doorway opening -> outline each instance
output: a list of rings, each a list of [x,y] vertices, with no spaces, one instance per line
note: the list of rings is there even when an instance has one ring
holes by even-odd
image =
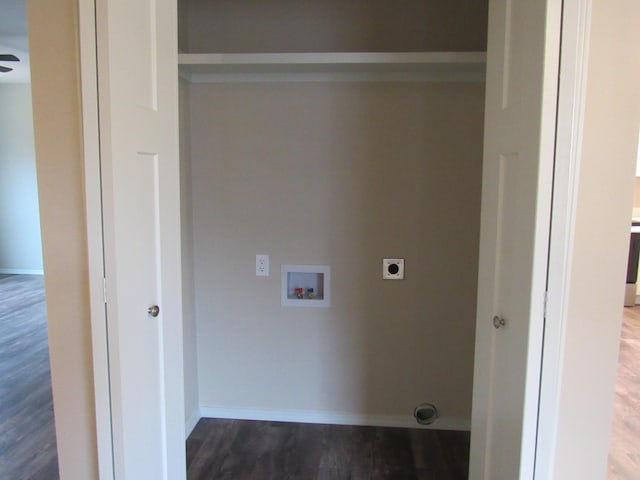
[[[0,478],[38,478],[57,479],[59,475],[53,410],[41,239],[36,170],[26,17],[24,2],[11,2],[3,7],[0,29],[0,108],[0,439]]]
[[[274,325],[277,325],[276,321],[280,320],[280,323],[282,323],[282,318],[280,317],[271,322],[262,322],[259,328],[246,328],[246,322],[242,326],[239,321],[236,326],[243,327],[236,330],[241,330],[241,334],[249,334],[253,333],[258,332],[262,334]],[[252,285],[255,280],[252,279],[242,283],[239,288],[236,288],[230,293],[242,295],[244,299],[249,298],[254,299],[257,297],[256,293],[257,289],[246,285]],[[228,271],[232,273],[236,273],[236,271],[241,270],[246,274],[248,270],[242,270],[242,266],[247,264],[247,257],[251,260],[253,255],[257,250],[252,248],[248,249],[249,254],[245,254],[241,257],[239,262],[235,263],[231,268],[226,269],[222,268],[222,270]],[[153,305],[153,303],[145,302],[143,298],[143,300],[139,300],[137,298],[132,299],[132,304],[131,309],[132,315],[142,315],[150,310],[147,310],[149,304]],[[329,371],[336,371],[340,373],[344,372],[346,370],[342,364],[340,369],[325,369],[321,370],[316,368],[319,374],[315,376],[322,380],[326,379],[330,381],[334,379],[326,375],[323,377],[321,375]],[[240,361],[244,362],[248,359],[256,359],[261,360],[256,352],[256,349],[236,349],[236,351],[240,351],[247,352],[251,354],[251,356],[248,355],[240,359]],[[211,342],[205,342],[206,338],[202,339],[203,335],[201,335],[202,331],[201,329],[198,329],[199,342],[201,339],[207,352],[211,350],[215,350],[216,345]],[[207,293],[212,292],[216,293],[220,290],[216,288],[218,286],[213,282],[209,283],[205,282],[201,282],[201,285],[208,285],[212,288],[207,288]],[[135,182],[130,182],[125,185],[128,189],[124,192],[127,193],[133,190],[137,190],[139,183]],[[203,387],[203,382],[193,382],[196,386],[200,388],[199,394],[199,398],[202,399],[206,393]],[[254,376],[256,372],[261,372],[263,363],[259,362],[255,362],[258,368],[248,369]],[[206,404],[204,405],[212,409],[220,405],[219,399],[221,395],[217,395],[215,398],[216,402],[214,405],[213,401],[208,405]],[[264,159],[264,152],[260,152],[259,151],[260,155],[249,155],[243,156],[243,159],[246,158]],[[293,206],[302,205],[306,205],[310,204],[313,205],[322,203],[318,202],[310,202],[292,202]],[[121,122],[113,121],[113,128],[119,127],[122,128],[125,126],[126,122],[122,121]],[[234,319],[238,319],[241,321],[247,318],[251,319],[252,317],[249,315],[240,316],[242,315],[234,315]],[[213,115],[206,115],[206,121],[198,122],[197,125],[207,125],[209,121]],[[304,335],[297,336],[305,340],[312,339],[316,339],[318,336]],[[294,328],[310,324],[311,322],[304,324],[301,322],[296,322],[298,323],[291,322],[293,328]],[[284,254],[279,253],[282,258],[285,254],[289,256],[293,254],[293,249],[290,248],[285,251]],[[238,224],[243,224],[240,226],[251,223],[251,226],[256,222],[237,222],[233,227],[237,230]],[[234,375],[234,377],[230,379],[234,381],[239,378],[246,379],[248,376],[238,375]],[[387,388],[386,390],[380,389],[378,390],[384,393],[391,391],[394,395],[398,391]],[[209,376],[211,376],[211,369],[199,369],[199,372],[205,372]],[[127,87],[122,89],[125,94],[129,91],[128,89],[129,85],[127,81],[122,83]],[[265,389],[261,389],[258,393],[260,394],[260,398],[265,398]],[[311,376],[306,373],[309,372],[313,373],[313,369],[302,369],[307,377]],[[256,205],[260,205],[260,202],[254,200],[251,204],[251,208],[255,208]],[[123,288],[121,292],[116,293],[122,293],[121,297],[125,297],[125,293],[131,289]],[[289,406],[291,403],[292,396],[288,396],[286,399],[288,404],[285,404],[285,407]],[[143,18],[141,19],[143,24],[146,25],[149,23],[147,18],[144,18],[144,15],[142,15]],[[251,400],[257,396],[249,395],[243,395],[243,398],[247,398]],[[242,105],[246,104],[246,98],[241,98],[238,104],[242,104]],[[213,266],[220,271],[221,264],[222,263],[218,262]],[[255,236],[250,237],[249,235],[239,235],[238,238],[254,238]],[[246,196],[250,199],[260,197],[255,195],[255,191],[252,191],[253,196]],[[125,71],[129,71],[125,68],[123,69],[121,65],[117,65],[120,72]],[[311,215],[304,216],[302,215],[295,215],[294,218],[306,218]],[[139,342],[130,342],[138,350],[140,349],[136,347],[141,343]],[[410,340],[412,340],[417,337],[415,334],[415,330],[413,330]],[[215,382],[219,385],[222,384],[231,385],[231,382]],[[284,351],[286,354],[286,351],[283,347],[279,349],[275,349],[278,353]],[[132,221],[128,224],[139,226],[139,222]],[[363,117],[368,119],[373,118],[377,118],[370,115],[363,115]],[[294,366],[300,365],[299,360],[297,363],[291,362],[287,362]],[[233,206],[243,205],[239,202],[230,204]],[[123,14],[123,17],[129,18],[129,13],[127,10],[126,14]],[[122,205],[129,205],[134,202],[123,202]],[[241,302],[243,303],[238,302],[242,308],[244,307],[246,302]],[[233,363],[229,361],[229,356],[225,360],[226,364]],[[331,390],[326,388],[319,392],[322,393]],[[147,108],[146,114],[148,111],[160,111],[153,109]],[[343,291],[349,293],[349,288],[343,288]],[[264,336],[258,339],[264,344]],[[272,138],[274,137],[265,134],[264,138]],[[287,173],[291,173],[292,168],[288,169],[285,169]],[[305,248],[307,247],[307,242],[298,242],[302,243]],[[212,240],[213,236],[208,236],[210,238],[204,239],[208,241]],[[291,343],[287,343],[282,346],[285,347],[289,347]],[[102,122],[101,120],[101,125],[106,126],[108,122]],[[277,145],[284,145],[284,142],[276,142]],[[211,312],[211,310],[203,309],[207,314]],[[256,379],[264,383],[264,375],[263,378]],[[198,176],[198,179],[202,178],[203,179],[208,178],[204,176]],[[253,277],[251,270],[249,270],[249,275],[247,276]],[[114,430],[115,434],[114,437],[121,433]],[[136,390],[131,388],[129,391],[124,391],[127,393]],[[335,396],[326,401],[326,403],[329,403],[329,400],[334,400]],[[130,145],[122,145],[123,150]],[[210,260],[214,256],[208,256],[206,260]],[[446,321],[447,327],[450,327],[451,323]],[[449,337],[455,338],[455,335],[450,335],[450,329],[449,331]],[[273,96],[269,96],[265,95],[264,98],[273,98]],[[461,115],[457,118],[468,118],[465,116]],[[521,216],[514,215],[513,218],[521,218]],[[291,162],[293,166],[297,166],[299,164]],[[125,179],[127,180],[131,179],[126,175],[122,176],[127,178]],[[205,374],[205,373],[201,373],[200,375],[201,379]],[[214,203],[212,202],[204,204],[207,205],[211,205]],[[235,119],[239,116],[235,115],[231,119]],[[287,204],[286,203],[285,207],[290,207],[292,205]],[[378,276],[376,275],[379,269],[376,269],[374,275]],[[316,400],[319,396],[315,396],[312,400]],[[125,240],[122,244],[129,245]],[[131,184],[135,184],[133,185],[137,188],[131,188]],[[440,282],[438,283],[442,283],[441,278],[437,277]],[[433,339],[433,335],[431,335],[427,338]],[[177,421],[172,423],[172,426],[178,423]],[[136,231],[139,230],[146,231],[143,229],[137,228]],[[307,347],[307,351],[312,350],[311,353],[313,353],[313,350],[308,348]],[[159,455],[162,455],[164,452],[159,451]],[[278,159],[282,158],[282,156],[278,154]],[[294,182],[287,182],[288,186]],[[526,191],[536,191],[533,189],[529,189]],[[361,220],[361,214],[357,219],[357,220]],[[268,216],[264,216],[261,218],[271,218]],[[269,249],[272,253],[276,249]],[[330,326],[331,326],[330,322],[324,322]],[[222,254],[223,259],[228,258],[223,255]],[[228,284],[232,282],[228,281],[224,283]],[[279,245],[277,246],[282,250],[284,250]],[[251,293],[251,295],[246,295],[247,292]],[[460,384],[462,382],[455,382],[456,384]],[[371,222],[377,225],[378,222]],[[176,294],[176,291],[173,291],[172,294]],[[391,325],[391,322],[384,325]],[[308,96],[303,96],[305,100]],[[516,194],[519,189],[515,189]],[[450,371],[448,377],[451,378]],[[233,404],[237,407],[237,402]],[[300,403],[296,402],[296,405],[300,405]],[[139,154],[140,149],[136,150]],[[215,368],[218,364],[214,363]],[[151,123],[147,123],[143,125],[148,125]],[[258,251],[265,252],[262,249]],[[339,322],[333,322],[334,325]],[[402,342],[397,342],[398,344],[402,344]],[[446,364],[448,362],[439,362]],[[439,406],[442,403],[437,402]],[[116,72],[113,71],[114,77]],[[163,312],[168,309],[164,308]],[[415,403],[410,406],[414,407]],[[133,102],[129,102],[129,104],[133,104]],[[118,217],[117,215],[113,215],[114,217]],[[262,235],[259,239],[263,239]],[[116,263],[115,259],[112,263]],[[441,316],[437,318],[441,320]],[[380,355],[381,359],[384,355]],[[154,364],[151,368],[155,368]],[[136,405],[133,405],[132,408],[133,409]],[[113,443],[117,445],[117,441]],[[211,149],[212,152],[216,149]],[[346,285],[350,284],[347,281]],[[307,118],[302,116],[301,116],[301,118]],[[265,125],[269,123],[264,122]],[[210,177],[215,178],[214,175]],[[359,285],[358,282],[354,284]],[[264,311],[266,307],[261,310]],[[264,327],[268,325],[269,328]],[[251,385],[254,386],[256,382]],[[317,405],[312,405],[312,407],[316,406]],[[516,54],[514,57],[518,57]],[[133,65],[134,68],[137,65]],[[102,88],[101,91],[105,91]],[[341,106],[343,104],[337,104]],[[236,113],[235,109],[233,113]],[[150,150],[144,150],[146,152]],[[250,171],[249,169],[244,171]],[[305,211],[302,213],[306,213],[306,209]],[[353,226],[350,223],[349,226]],[[337,234],[336,237],[340,237]],[[238,241],[236,238],[236,244]],[[150,243],[146,243],[147,246]],[[226,265],[222,265],[223,268]],[[399,293],[405,293],[404,291]],[[415,298],[419,298],[416,295]],[[494,332],[491,329],[490,332]],[[222,335],[218,335],[219,338]],[[396,340],[393,337],[392,340]],[[409,342],[403,342],[408,344]],[[178,363],[180,360],[178,357]],[[197,395],[195,399],[198,399]],[[200,406],[196,404],[196,407]],[[246,406],[245,404],[240,406]],[[117,462],[120,459],[116,459]],[[104,112],[105,110],[100,109]],[[123,104],[124,102],[126,100],[123,100]],[[280,112],[278,110],[276,113]],[[142,253],[147,253],[146,251]],[[159,294],[155,296],[160,296]],[[340,338],[345,338],[344,336]],[[221,393],[226,393],[225,391]],[[124,404],[124,399],[122,403]],[[209,413],[205,411],[204,413]],[[140,413],[145,413],[144,411]],[[539,304],[542,305],[542,302]],[[277,308],[277,305],[274,306]],[[369,225],[365,225],[365,227],[367,226]],[[124,231],[125,229],[121,229]],[[470,264],[472,263],[474,262],[470,262]],[[136,290],[136,294],[138,293]],[[333,403],[335,404],[335,400]],[[201,404],[203,403],[205,402],[201,402]],[[320,405],[321,407],[324,405]],[[122,436],[124,437],[124,433]],[[504,160],[507,161],[508,159]],[[496,410],[500,411],[499,409]],[[148,114],[151,115],[151,113]],[[320,172],[323,173],[323,171]],[[216,189],[210,189],[215,190]],[[111,318],[110,321],[111,324]],[[404,372],[404,370],[401,371]],[[124,93],[123,95],[124,98]],[[413,105],[408,105],[411,106]],[[345,117],[347,116],[342,116]],[[127,127],[128,129],[128,124]],[[530,209],[533,210],[535,209]],[[298,254],[301,255],[303,254]],[[260,285],[263,286],[265,285]],[[418,292],[421,293],[423,292]],[[434,363],[436,362],[431,362]],[[200,379],[195,379],[198,380]],[[302,392],[305,393],[307,392]],[[331,406],[333,405],[328,405]]]
[[[615,391],[614,412],[611,433],[607,476],[607,480],[622,480],[636,477],[640,471],[640,417],[636,409],[640,401],[640,333],[640,289],[637,285],[635,265],[637,261],[637,247],[640,225],[640,148],[638,148],[638,163],[634,179],[635,185],[631,227],[631,235],[625,299],[625,306],[623,312],[618,361],[618,368]]]

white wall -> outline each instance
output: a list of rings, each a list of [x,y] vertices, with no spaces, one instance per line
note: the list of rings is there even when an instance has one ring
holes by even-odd
[[[204,407],[292,412],[301,411],[411,417],[414,406],[426,401],[436,403],[447,422],[469,424],[471,402],[482,148],[484,85],[479,83],[310,83],[193,84],[190,91],[194,250],[200,403]],[[331,307],[327,309],[280,307],[280,264],[331,265]],[[406,281],[390,282],[381,280],[381,258],[406,257]],[[255,254],[270,253],[271,277],[255,277]]]
[[[0,273],[42,273],[42,257],[37,185],[33,132],[33,121],[31,101],[31,84],[18,84],[0,83],[0,269]]]
[[[610,434],[629,240],[630,208],[632,204],[640,111],[640,56],[637,49],[640,44],[640,4],[635,0],[593,0],[590,47],[588,63],[584,132],[575,218],[575,233],[571,258],[572,266],[569,282],[569,300],[565,329],[557,437],[553,478],[602,479],[606,477],[607,451]]]

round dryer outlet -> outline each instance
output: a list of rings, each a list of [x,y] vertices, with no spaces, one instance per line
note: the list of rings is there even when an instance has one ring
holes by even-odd
[[[400,258],[384,258],[382,262],[382,278],[385,280],[400,280],[404,279],[404,259]]]

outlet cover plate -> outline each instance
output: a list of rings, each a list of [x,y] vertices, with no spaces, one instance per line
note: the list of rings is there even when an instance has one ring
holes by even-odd
[[[269,271],[269,255],[263,254],[256,254],[256,276],[269,276],[270,272]]]
[[[404,275],[405,266],[404,264],[405,260],[402,258],[383,258],[382,263],[382,278],[385,280],[404,280]]]

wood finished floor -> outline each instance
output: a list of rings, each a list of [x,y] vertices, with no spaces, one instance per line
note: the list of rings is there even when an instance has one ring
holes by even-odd
[[[187,441],[187,460],[189,480],[370,480],[460,480],[467,479],[470,434],[466,432],[372,427],[364,427],[215,419],[201,419]]]
[[[55,480],[59,478],[52,401],[43,277],[34,275],[0,275],[0,479],[15,480]]]
[[[328,479],[419,479],[467,479],[469,434],[462,432],[320,425],[202,419],[187,440],[188,480],[226,479],[293,480]],[[0,479],[23,480],[57,480],[58,473],[51,393],[43,281],[42,276],[0,275]],[[607,480],[630,480],[640,478],[640,306],[624,309],[624,313],[615,401],[615,409]]]
[[[607,480],[633,480],[640,479],[640,305],[629,308],[624,308],[624,313],[620,346],[618,372],[616,387],[614,407],[614,416],[609,454],[609,459]]]

